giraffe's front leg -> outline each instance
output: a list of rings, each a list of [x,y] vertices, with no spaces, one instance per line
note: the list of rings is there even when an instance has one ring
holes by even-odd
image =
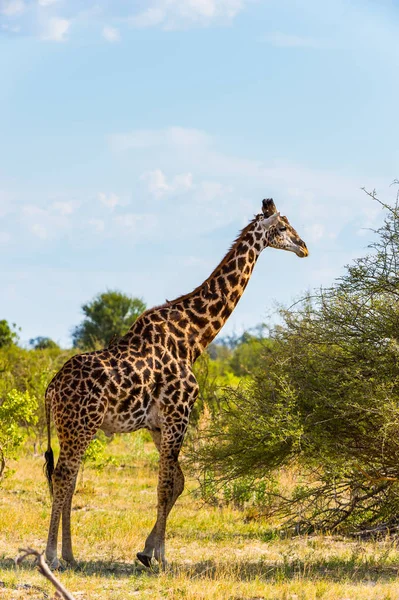
[[[76,562],[73,555],[71,535],[71,516],[72,500],[76,485],[77,475],[76,475],[70,484],[70,488],[66,496],[62,511],[62,558],[71,566],[75,566]]]
[[[158,438],[153,434],[153,438],[160,453],[160,457],[158,487],[158,496],[157,519],[153,528],[146,541],[144,551],[138,553],[137,557],[145,566],[150,567],[152,556],[158,561],[163,569],[166,569],[165,546],[165,535],[167,518],[177,499],[183,491],[184,487],[184,476],[179,463],[178,458],[185,432],[188,424],[183,421],[178,428],[180,432],[164,430],[162,436]]]
[[[175,391],[173,395],[169,384],[164,396],[160,396],[159,403],[161,431],[151,433],[160,455],[158,486],[158,494],[157,517],[156,523],[146,541],[144,551],[137,554],[137,558],[149,568],[153,555],[164,570],[166,565],[165,552],[165,535],[167,518],[171,510],[184,488],[184,476],[178,461],[180,451],[187,428],[191,409],[198,395],[199,388],[194,375],[184,363],[180,368],[180,373],[177,377]],[[172,395],[173,401],[169,401]]]
[[[137,553],[137,558],[147,567],[151,567],[151,560],[153,556],[156,542],[157,528],[157,521],[146,540],[143,552]],[[179,463],[177,461],[174,479],[173,494],[171,501],[168,506],[167,514],[169,514],[177,499],[183,493],[185,478]]]

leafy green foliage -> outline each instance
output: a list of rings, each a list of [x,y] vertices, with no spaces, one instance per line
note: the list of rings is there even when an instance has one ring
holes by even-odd
[[[29,343],[32,348],[36,350],[57,349],[59,349],[59,346],[51,339],[52,338],[40,336],[29,340]]]
[[[107,443],[105,436],[100,432],[91,441],[84,455],[83,460],[83,467],[87,464],[97,468],[101,468],[104,466],[105,454]]]
[[[0,479],[3,474],[6,466],[6,461],[9,457],[13,456],[16,450],[22,443],[26,437],[27,433],[27,426],[34,425],[37,421],[37,410],[38,404],[36,398],[30,395],[27,391],[23,393],[15,389],[9,391],[5,398],[0,404]]]
[[[90,302],[82,306],[85,317],[81,324],[74,329],[73,336],[73,341],[74,347],[84,350],[92,350],[107,346],[116,338],[124,335],[135,321],[146,308],[145,302],[138,298],[133,298],[117,291],[108,291],[98,295]]]
[[[22,393],[28,392],[30,396],[38,398],[37,414],[37,421],[30,433],[30,438],[33,442],[35,449],[45,437],[46,423],[45,417],[44,400],[45,391],[49,382],[54,375],[74,352],[67,350],[62,350],[57,347],[50,348],[45,350],[29,350],[13,345],[0,349],[0,403],[4,402],[9,392],[14,389]]]
[[[293,311],[282,311],[284,324],[275,329],[272,344],[261,348],[259,361],[252,381],[233,390],[226,389],[220,401],[221,411],[213,416],[196,445],[191,464],[198,469],[204,485],[213,485],[219,498],[226,484],[248,487],[248,481],[273,481],[281,475],[281,467],[290,467],[295,476],[289,489],[280,482],[280,489],[269,494],[268,514],[274,510],[296,526],[296,530],[373,527],[382,523],[395,524],[399,513],[399,284],[399,214],[397,206],[385,206],[387,216],[368,255],[350,264],[345,274],[332,288],[315,292]]]
[[[247,332],[240,336],[233,336],[223,339],[221,343],[212,343],[205,354],[199,357],[194,366],[194,372],[199,385],[199,398],[194,406],[190,419],[191,426],[197,428],[201,419],[207,420],[209,415],[218,415],[226,403],[227,393],[252,380],[252,375],[262,357],[261,349],[270,347],[273,341],[263,336],[264,326],[260,326],[256,334]],[[196,437],[195,430],[192,436]]]
[[[190,419],[191,425],[197,426],[199,418],[204,412],[205,408],[212,414],[217,413],[221,407],[221,399],[223,396],[223,390],[227,387],[235,388],[239,384],[240,380],[230,369],[229,361],[231,356],[231,350],[224,357],[214,360],[206,353],[201,356],[196,362],[193,369],[199,385],[199,398],[194,406]]]
[[[273,343],[271,339],[263,337],[263,333],[261,330],[260,334],[256,335],[246,332],[241,336],[232,354],[230,361],[230,367],[234,374],[239,377],[243,377],[249,375],[251,376],[259,366],[259,363],[263,358],[264,353],[269,349],[271,351]]]
[[[7,321],[3,319],[4,320],[0,320],[0,348],[7,347],[17,343],[18,339],[18,334],[16,329],[16,325],[14,323],[11,328]]]

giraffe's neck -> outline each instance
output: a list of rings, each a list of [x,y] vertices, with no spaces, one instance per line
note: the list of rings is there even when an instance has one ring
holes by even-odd
[[[179,325],[184,331],[184,338],[189,347],[191,360],[194,361],[217,335],[234,309],[246,288],[256,262],[264,246],[262,227],[258,219],[254,219],[241,233],[225,257],[212,273],[207,280],[192,292],[169,303],[168,306],[180,314]]]

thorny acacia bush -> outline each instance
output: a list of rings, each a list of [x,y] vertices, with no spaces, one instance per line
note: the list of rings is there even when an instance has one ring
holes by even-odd
[[[241,504],[258,504],[257,512],[266,515],[279,515],[299,531],[309,531],[318,528],[352,530],[397,524],[399,511],[399,207],[383,205],[387,216],[367,256],[357,260],[347,268],[345,274],[332,288],[318,291],[291,310],[282,311],[283,325],[276,328],[273,334],[274,343],[263,354],[263,366],[256,371],[253,380],[238,388],[225,391],[220,412],[206,422],[190,454],[191,465],[199,476],[204,497],[219,502],[234,499],[234,489],[241,490]],[[290,467],[293,481],[288,487],[281,476],[282,466]]]

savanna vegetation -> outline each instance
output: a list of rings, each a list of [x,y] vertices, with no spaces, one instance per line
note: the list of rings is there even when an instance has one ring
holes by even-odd
[[[315,290],[289,309],[282,308],[278,324],[214,342],[194,366],[200,389],[183,455],[188,481],[187,489],[171,515],[168,531],[168,554],[173,562],[168,573],[155,575],[140,568],[133,559],[155,518],[157,453],[145,432],[108,439],[99,434],[87,451],[75,498],[73,533],[81,570],[64,572],[59,576],[77,597],[90,598],[293,598],[399,598],[399,552],[395,535],[399,525],[399,207],[381,204],[386,217],[366,255],[351,263],[332,288]],[[44,547],[51,504],[41,469],[45,427],[43,396],[50,379],[71,354],[108,345],[128,328],[146,307],[142,300],[109,290],[83,306],[84,319],[73,332],[74,348],[64,350],[46,336],[32,340],[28,349],[20,347],[17,326],[0,320],[0,598],[45,598],[51,588],[25,565],[16,574],[12,561],[20,546]]]
[[[284,524],[299,532],[323,530],[349,532],[388,529],[399,525],[399,282],[399,215],[397,207],[385,206],[386,218],[366,256],[349,265],[341,279],[330,289],[315,291],[292,309],[281,311],[282,324],[275,327],[266,343],[260,344],[257,359],[250,376],[226,390],[200,438],[194,441],[190,462],[200,473],[204,497],[217,502],[231,501],[243,507],[252,506],[252,515],[278,515]],[[287,468],[291,470],[295,484],[288,489],[281,480],[281,472]]]

